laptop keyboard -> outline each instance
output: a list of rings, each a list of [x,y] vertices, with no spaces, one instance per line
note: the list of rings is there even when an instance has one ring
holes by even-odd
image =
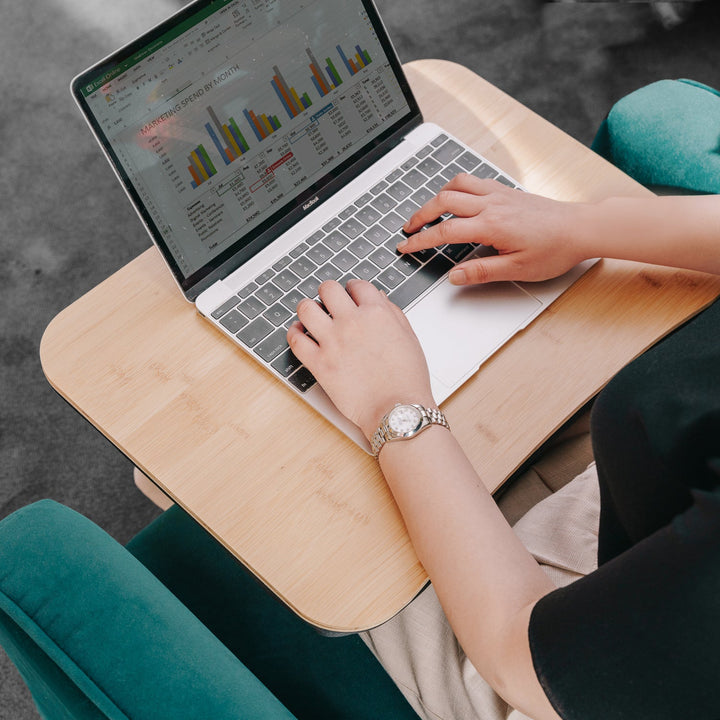
[[[493,178],[511,187],[517,187],[513,181],[498,172],[476,155],[445,135],[440,134],[408,160],[279,260],[212,312],[212,317],[239,341],[302,393],[315,384],[315,379],[290,350],[286,339],[287,329],[297,318],[295,312],[298,302],[304,298],[317,298],[319,284],[327,280],[337,280],[343,285],[352,278],[365,279],[387,294],[390,300],[404,309],[476,248],[474,244],[446,245],[410,254],[399,254],[395,247],[403,237],[402,226],[419,208],[438,193],[447,182],[460,173],[467,172],[482,178]]]

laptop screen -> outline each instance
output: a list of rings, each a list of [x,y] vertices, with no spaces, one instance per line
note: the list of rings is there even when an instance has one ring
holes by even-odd
[[[73,83],[74,94],[144,220],[186,294],[226,262],[240,264],[299,219],[307,208],[325,199],[352,168],[369,165],[388,142],[396,142],[399,129],[418,121],[419,113],[373,5],[359,0],[201,0],[106,60],[77,77]]]

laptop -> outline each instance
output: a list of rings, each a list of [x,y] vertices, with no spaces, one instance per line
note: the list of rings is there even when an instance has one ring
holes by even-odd
[[[76,77],[70,86],[74,97],[184,297],[216,328],[367,451],[369,446],[357,427],[341,416],[307,369],[290,353],[285,336],[300,298],[316,296],[320,282],[358,277],[374,283],[405,311],[427,356],[435,399],[439,404],[462,385],[496,350],[527,325],[589,267],[585,262],[557,280],[536,284],[498,283],[472,288],[455,288],[447,279],[448,270],[459,261],[491,250],[478,245],[451,245],[403,256],[395,251],[404,221],[460,171],[491,178],[523,190],[515,180],[435,124],[425,123],[372,0],[198,0]]]

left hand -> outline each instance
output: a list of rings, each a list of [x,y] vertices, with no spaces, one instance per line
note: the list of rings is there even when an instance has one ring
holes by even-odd
[[[407,319],[400,309],[370,283],[362,280],[350,280],[346,290],[336,281],[326,281],[320,285],[319,296],[327,311],[314,301],[307,299],[300,302],[297,309],[299,321],[289,328],[287,338],[293,353],[312,373],[340,411],[361,428],[369,440],[382,418],[397,402],[414,402],[434,407],[427,366],[421,347]]]

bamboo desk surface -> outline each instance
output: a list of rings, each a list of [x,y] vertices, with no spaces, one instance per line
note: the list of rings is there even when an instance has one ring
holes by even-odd
[[[408,540],[402,520],[375,462],[202,319],[178,291],[158,252],[152,247],[63,311],[48,326],[39,349],[44,371],[51,385],[153,480],[305,620],[330,631],[353,631],[379,625],[408,603],[428,580]],[[546,311],[484,365],[471,380],[442,405],[453,429],[489,489],[496,490],[545,440],[597,392],[617,370],[720,293],[720,278],[605,259],[596,265]],[[406,72],[426,118],[447,128],[523,183],[531,191],[566,200],[591,200],[614,194],[641,195],[649,192],[567,135],[467,69],[446,61],[424,60],[407,64]]]

